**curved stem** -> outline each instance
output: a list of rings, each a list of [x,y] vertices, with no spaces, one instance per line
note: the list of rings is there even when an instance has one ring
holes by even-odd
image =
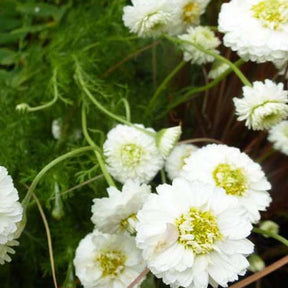
[[[129,103],[126,98],[121,98],[118,103],[121,103],[122,102],[124,106],[126,114],[126,120],[129,122],[131,122],[131,112],[130,108]]]
[[[109,186],[116,186],[112,178],[108,172],[106,168],[105,164],[102,158],[102,155],[101,150],[91,138],[88,132],[87,127],[86,114],[85,107],[86,106],[82,105],[82,128],[84,136],[87,141],[94,149],[95,153],[98,163],[107,182]]]
[[[254,229],[253,227],[253,232],[266,236],[268,236],[275,239],[276,240],[280,242],[286,246],[288,247],[288,240],[285,238],[277,234],[267,231],[255,227]]]

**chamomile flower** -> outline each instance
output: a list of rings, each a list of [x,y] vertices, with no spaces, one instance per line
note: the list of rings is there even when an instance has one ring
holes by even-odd
[[[181,286],[186,288],[207,287],[209,283],[215,287],[219,285],[226,287],[227,282],[237,280],[239,275],[244,275],[249,265],[246,256],[253,252],[253,244],[245,238],[250,234],[252,226],[241,207],[237,204],[237,200],[226,196],[224,190],[199,182],[190,182],[182,178],[178,178],[173,181],[172,185],[164,184],[157,187],[157,194],[151,194],[142,209],[138,213],[139,221],[136,226],[137,231],[136,242],[138,247],[143,250],[143,256],[149,269],[158,277],[163,278],[164,283],[176,288]]]
[[[11,258],[9,254],[15,254],[15,252],[13,248],[11,248],[11,247],[20,245],[19,244],[19,242],[15,240],[10,241],[6,242],[6,244],[0,244],[0,265],[6,264],[4,263],[7,262],[11,262],[12,259]]]
[[[276,125],[269,130],[268,140],[273,143],[273,147],[281,152],[286,155],[288,155],[288,121],[286,120],[285,120]]]
[[[224,32],[224,45],[235,51],[245,60],[251,60],[260,63],[268,61],[276,62],[283,61],[288,55],[288,4],[287,0],[233,0],[228,3],[222,4],[221,10],[219,16],[219,31]]]
[[[81,240],[76,250],[76,254],[74,259],[75,273],[80,280],[84,288],[109,288],[113,287],[122,288],[127,288],[130,283],[143,271],[145,266],[140,252],[136,247],[134,238],[124,235],[103,234],[95,229],[94,231]],[[140,284],[134,287],[139,287],[141,283]]]
[[[187,34],[182,35],[178,36],[181,40],[186,41],[181,44],[181,48],[184,52],[184,61],[191,61],[191,63],[201,65],[209,62],[213,62],[214,58],[213,56],[203,52],[196,48],[193,44],[198,45],[202,47],[206,50],[210,50],[215,53],[220,53],[216,49],[220,44],[219,40],[211,29],[207,27],[201,26],[193,28],[193,27],[188,28]]]
[[[113,187],[109,187],[107,190],[109,197],[97,198],[93,200],[94,204],[92,207],[92,212],[93,214],[91,219],[94,224],[99,231],[106,233],[119,233],[126,232],[135,233],[135,225],[137,221],[137,213],[142,207],[145,201],[149,195],[151,191],[150,186],[143,184],[141,185],[132,181],[127,181],[124,185],[121,192],[117,188]]]
[[[272,188],[267,179],[259,164],[255,162],[244,153],[242,153],[238,148],[222,145],[210,144],[194,152],[190,157],[186,159],[186,163],[180,176],[192,181],[198,180],[215,186],[224,189],[228,198],[233,198],[237,199],[240,205],[246,209],[249,218],[251,222],[255,223],[260,220],[260,215],[259,211],[265,211],[271,201],[270,194],[266,191]]]
[[[194,151],[198,150],[198,147],[194,145],[190,144],[178,144],[172,151],[165,163],[165,169],[167,173],[169,178],[172,180],[179,176],[185,164],[185,159],[189,157]]]
[[[236,113],[238,116],[238,120],[241,121],[245,120],[245,125],[250,129],[257,130],[261,130],[268,129],[275,125],[288,116],[288,92],[284,88],[282,83],[277,84],[268,79],[264,83],[257,81],[253,83],[253,87],[243,86],[243,98],[234,98],[233,100],[235,105]]]
[[[124,25],[129,28],[131,33],[134,33],[143,38],[146,37],[155,37],[167,32],[168,23],[171,21],[172,13],[173,12],[170,7],[166,0],[161,0],[157,1],[151,0],[132,0],[132,6],[124,6],[124,12],[123,17]]]
[[[17,229],[17,223],[21,222],[23,210],[21,205],[18,200],[19,200],[18,193],[13,184],[11,176],[9,176],[6,168],[0,165],[0,245],[3,245],[10,241],[14,240],[14,234]]]
[[[146,129],[146,132],[143,125],[138,125],[138,128],[119,124],[108,133],[107,138],[104,144],[104,155],[106,158],[108,172],[119,182],[124,183],[129,179],[141,183],[147,183],[154,178],[158,171],[162,168],[164,161],[156,145],[155,137],[156,133],[153,129]],[[146,133],[154,134],[153,136]]]

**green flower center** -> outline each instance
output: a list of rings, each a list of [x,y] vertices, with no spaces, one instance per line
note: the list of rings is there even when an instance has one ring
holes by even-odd
[[[121,154],[122,162],[124,166],[132,167],[136,166],[140,163],[142,156],[144,153],[143,148],[134,144],[127,144],[121,147]]]
[[[288,5],[287,0],[264,0],[252,6],[251,10],[253,14],[252,14],[256,19],[260,20],[261,23],[264,27],[269,28],[273,30],[281,30],[281,26],[284,24],[288,24]]]
[[[182,20],[183,18],[184,23],[189,24],[194,24],[198,23],[200,15],[200,5],[197,3],[191,2],[184,6],[182,16]]]
[[[178,242],[185,246],[185,248],[192,249],[195,254],[206,254],[214,250],[214,243],[222,238],[222,235],[219,230],[216,219],[210,211],[200,211],[199,209],[192,207],[186,214],[182,214],[179,218],[176,219],[176,224],[179,233]]]
[[[213,172],[213,177],[217,186],[223,188],[226,192],[226,194],[238,196],[243,196],[245,192],[247,189],[247,179],[243,172],[241,168],[234,168],[227,164],[221,163],[223,164],[219,164]]]
[[[96,259],[100,266],[104,277],[109,276],[116,276],[123,271],[126,258],[124,254],[122,252],[118,251],[108,251],[100,254]]]

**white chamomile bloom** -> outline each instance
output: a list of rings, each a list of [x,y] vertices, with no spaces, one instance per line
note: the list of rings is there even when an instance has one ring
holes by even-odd
[[[288,4],[287,0],[233,0],[228,3],[222,4],[221,10],[219,16],[219,31],[224,32],[224,45],[235,51],[245,60],[251,60],[260,63],[268,61],[276,62],[283,61],[288,55]]]
[[[194,145],[190,144],[178,144],[172,151],[165,163],[165,169],[168,175],[169,179],[173,180],[174,179],[179,176],[185,164],[185,159],[189,157],[194,151],[198,150],[198,147]]]
[[[115,233],[126,232],[135,233],[135,227],[137,220],[137,213],[142,207],[145,201],[149,195],[151,191],[150,186],[143,184],[141,185],[132,181],[127,181],[122,188],[122,192],[114,187],[109,187],[107,190],[110,197],[106,197],[99,199],[97,198],[93,200],[94,204],[92,207],[92,212],[93,214],[91,219],[94,224],[99,231],[106,233]]]
[[[124,25],[130,29],[130,32],[137,34],[140,37],[155,37],[167,32],[168,23],[171,21],[172,11],[166,0],[156,0],[158,1],[150,0],[132,0],[133,6],[124,6],[124,12],[123,17]]]
[[[18,200],[19,200],[18,193],[13,184],[13,179],[9,176],[6,168],[0,165],[0,244],[2,245],[14,239],[14,234],[17,229],[17,224],[22,220],[22,216],[23,210],[21,205]]]
[[[153,179],[159,170],[163,167],[164,161],[156,145],[155,137],[156,133],[153,129],[145,129],[143,125],[137,125],[138,129],[134,127],[119,124],[108,133],[107,138],[104,144],[104,153],[106,160],[108,172],[119,182],[124,183],[130,179],[142,183],[147,183]],[[152,135],[146,134],[151,133]]]
[[[208,78],[211,79],[215,79],[222,75],[223,74],[229,69],[229,65],[221,61],[217,61],[216,59],[213,64],[211,70],[209,71]]]
[[[5,244],[0,244],[0,265],[6,264],[4,263],[7,262],[11,262],[11,258],[9,254],[15,254],[15,252],[13,248],[11,248],[11,247],[20,245],[19,244],[19,242],[15,240],[11,240],[13,241],[9,241]]]
[[[201,65],[210,62],[214,62],[214,57],[203,52],[196,48],[193,44],[198,45],[202,47],[206,50],[209,50],[215,53],[220,53],[216,49],[220,44],[220,40],[216,37],[214,32],[208,27],[200,26],[196,27],[192,27],[188,28],[187,33],[182,35],[178,36],[181,40],[186,41],[181,44],[181,48],[184,52],[184,61],[191,61],[191,63]]]
[[[176,127],[172,127],[165,129],[163,129],[158,132],[156,136],[156,143],[159,150],[163,157],[163,158],[167,158],[178,141],[181,135],[182,131],[181,126],[174,126]]]
[[[214,287],[220,286],[227,287],[227,282],[238,280],[238,275],[244,275],[249,265],[246,256],[253,252],[253,244],[245,238],[250,234],[252,226],[247,218],[244,210],[237,204],[237,200],[226,196],[224,190],[210,185],[195,181],[191,182],[181,178],[176,178],[171,185],[165,184],[157,187],[157,194],[151,194],[138,215],[139,221],[136,226],[137,231],[136,242],[138,247],[143,250],[143,257],[152,273],[159,277],[163,278],[164,283],[174,288],[180,287],[191,288],[207,288],[209,283]]]
[[[273,143],[273,147],[281,152],[286,155],[288,155],[288,121],[286,120],[285,120],[276,125],[269,130],[268,140]]]
[[[199,25],[200,21],[200,16],[205,12],[206,8],[210,1],[211,0],[173,0],[171,1],[167,1],[173,10],[173,21],[171,21],[169,28],[169,33],[172,34],[177,35],[186,31],[190,26],[194,26]]]
[[[288,91],[284,90],[283,84],[281,83],[277,84],[267,79],[264,83],[259,81],[254,82],[252,87],[244,86],[243,89],[243,98],[234,98],[233,100],[235,105],[236,113],[238,116],[238,120],[241,121],[245,120],[245,125],[250,129],[257,130],[261,130],[268,129],[275,125],[288,116]]]
[[[94,231],[81,240],[78,246],[74,260],[75,272],[77,276],[80,280],[84,288],[127,288],[130,283],[144,270],[145,265],[141,256],[141,252],[136,248],[135,239],[129,236],[122,235],[103,234],[95,229]],[[140,283],[134,287],[139,287],[141,283]]]
[[[271,201],[270,194],[266,191],[271,189],[271,185],[267,180],[259,164],[253,161],[247,154],[243,153],[237,148],[224,145],[210,144],[198,150],[186,159],[186,163],[180,176],[192,181],[198,180],[224,189],[229,198],[233,198],[238,199],[240,205],[246,209],[249,219],[254,223],[260,220],[260,215],[259,211],[265,211]]]

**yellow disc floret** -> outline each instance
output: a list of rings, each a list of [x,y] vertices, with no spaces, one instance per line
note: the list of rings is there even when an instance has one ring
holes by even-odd
[[[223,163],[220,163],[213,172],[213,177],[216,184],[216,186],[223,188],[226,192],[226,194],[238,196],[243,196],[245,192],[247,189],[247,178],[243,172],[244,171],[240,168],[232,167],[231,165]]]
[[[283,24],[288,24],[288,4],[287,0],[264,0],[264,1],[257,2],[259,3],[253,5],[251,9],[253,17],[254,17],[259,20],[264,27],[274,30],[281,30]]]
[[[122,163],[124,166],[133,167],[139,164],[141,160],[142,156],[144,152],[142,147],[134,144],[126,144],[122,146],[121,151],[121,155]]]
[[[199,22],[200,12],[201,12],[199,4],[194,2],[190,2],[183,7],[183,12],[182,14],[183,22],[188,25],[195,24],[196,24]]]
[[[219,230],[216,219],[210,211],[202,211],[194,207],[189,209],[188,213],[182,215],[176,219],[176,224],[179,233],[178,242],[185,246],[185,248],[192,249],[195,254],[205,254],[213,251],[214,247],[214,243],[222,238],[222,235]]]

